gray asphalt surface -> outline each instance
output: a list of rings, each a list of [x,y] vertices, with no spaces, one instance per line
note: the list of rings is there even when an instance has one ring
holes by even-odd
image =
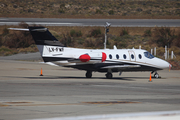
[[[157,72],[163,77],[160,79],[153,79],[152,78],[153,82],[148,82],[149,78],[149,72],[138,72],[122,73],[122,76],[118,76],[118,73],[114,73],[114,79],[105,79],[104,73],[93,73],[93,79],[85,79],[85,72],[69,68],[56,67],[38,63],[38,62],[13,61],[11,60],[0,60],[0,119],[5,120],[17,120],[41,118],[64,117],[72,116],[91,115],[113,114],[138,112],[159,111],[163,111],[180,110],[180,71],[171,71],[165,70]],[[43,69],[43,76],[39,76],[41,68]]]
[[[162,27],[180,27],[180,20],[178,19],[68,19],[50,18],[0,18],[0,25],[17,25],[21,22],[26,22],[26,23],[31,25],[33,24],[37,24],[45,26],[104,26],[105,24],[105,22],[107,22],[111,23],[111,26],[114,27],[155,27],[153,26]]]
[[[36,53],[28,53],[24,54],[26,53],[21,53],[13,55],[7,56],[0,56],[0,60],[16,60],[31,61],[43,61],[39,52],[34,52]]]

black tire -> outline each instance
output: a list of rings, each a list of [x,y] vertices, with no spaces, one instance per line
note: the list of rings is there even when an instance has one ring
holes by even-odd
[[[92,76],[92,72],[91,71],[87,71],[86,74],[86,78],[91,78]]]
[[[112,79],[113,75],[112,77],[112,73],[107,73],[106,76],[107,79]]]
[[[154,76],[155,78],[159,78],[159,74],[157,73],[155,73]]]

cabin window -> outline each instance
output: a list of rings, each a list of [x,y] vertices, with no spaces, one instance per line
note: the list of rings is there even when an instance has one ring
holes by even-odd
[[[131,55],[131,59],[134,59],[134,55],[132,53]]]
[[[123,58],[126,59],[126,55],[124,53]]]
[[[109,58],[112,59],[112,55],[110,53]]]
[[[139,53],[139,59],[143,58],[142,57],[141,53],[140,55]]]
[[[144,56],[150,59],[154,58],[154,57],[151,53],[147,52],[144,52]]]
[[[119,55],[117,54],[116,53],[116,58],[119,59]]]

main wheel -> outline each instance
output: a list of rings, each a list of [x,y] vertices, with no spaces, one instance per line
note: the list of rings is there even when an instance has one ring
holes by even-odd
[[[91,71],[87,71],[86,74],[86,78],[91,78],[92,76],[92,72]]]
[[[108,72],[106,75],[107,80],[108,79],[112,79],[113,76],[112,73]]]

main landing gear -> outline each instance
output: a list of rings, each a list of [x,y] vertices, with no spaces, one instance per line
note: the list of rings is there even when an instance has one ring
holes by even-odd
[[[113,70],[109,69],[107,70],[107,74],[105,74],[106,78],[108,79],[112,79],[113,75],[112,76],[112,71]]]
[[[87,71],[85,75],[87,79],[88,78],[91,78],[92,76],[92,71]],[[107,79],[112,79],[113,76],[111,72],[107,72],[107,74],[105,74]]]
[[[156,70],[155,73],[154,72],[153,70],[151,73],[152,75],[154,73],[154,78],[161,78],[157,72]]]
[[[86,74],[86,78],[91,78],[92,76],[92,71],[87,71]]]
[[[107,72],[107,74],[105,74],[107,79],[112,79],[113,76],[111,72]]]

